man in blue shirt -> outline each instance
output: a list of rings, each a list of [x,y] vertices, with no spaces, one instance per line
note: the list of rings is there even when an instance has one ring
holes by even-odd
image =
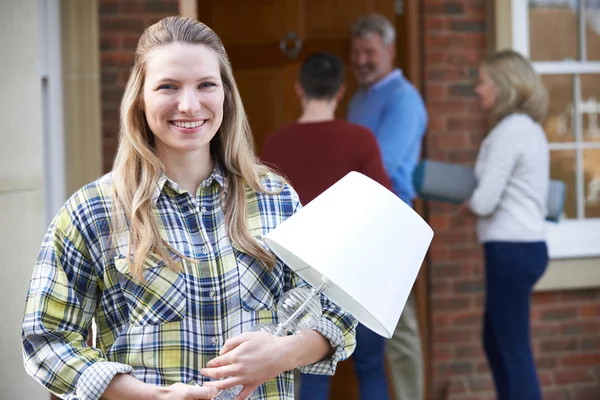
[[[420,157],[422,140],[427,126],[427,114],[423,100],[416,88],[404,77],[401,70],[394,67],[395,55],[395,28],[383,15],[371,14],[359,18],[352,27],[351,60],[356,78],[360,86],[350,102],[347,118],[350,122],[366,126],[374,132],[379,144],[385,169],[390,177],[394,191],[404,201],[411,206],[416,193],[412,183],[412,175]],[[423,370],[421,345],[414,299],[411,294],[392,338],[386,342],[386,353],[389,361],[393,384],[397,400],[421,400],[423,396]],[[360,353],[361,340],[369,347],[374,347],[373,343],[384,338],[359,325],[357,329],[357,347],[354,354]]]

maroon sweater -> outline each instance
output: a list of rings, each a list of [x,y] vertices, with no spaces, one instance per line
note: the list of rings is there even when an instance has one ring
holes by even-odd
[[[372,132],[367,128],[340,120],[333,121],[291,124],[275,132],[268,137],[263,147],[261,157],[263,162],[272,167],[288,179],[298,194],[304,206],[351,171],[357,171],[373,179],[391,190],[391,185],[387,174],[384,169],[377,141]]]

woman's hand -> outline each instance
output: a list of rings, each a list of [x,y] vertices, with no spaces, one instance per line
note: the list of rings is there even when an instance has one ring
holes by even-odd
[[[462,215],[471,215],[473,214],[470,208],[470,198],[462,203],[461,204],[458,209],[458,212]]]
[[[259,386],[285,371],[291,370],[295,367],[291,357],[294,346],[287,346],[287,337],[280,337],[264,332],[248,332],[227,340],[220,352],[220,355],[209,362],[200,372],[204,376],[220,380],[205,383],[205,387],[214,387],[220,390],[226,389],[237,385],[243,385],[243,389],[236,399],[246,399]]]

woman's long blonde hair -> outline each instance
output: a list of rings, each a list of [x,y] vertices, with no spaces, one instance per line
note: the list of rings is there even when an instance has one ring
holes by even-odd
[[[258,162],[254,152],[252,135],[226,52],[220,39],[209,27],[193,19],[182,17],[167,17],[147,28],[139,40],[132,69],[121,104],[121,121],[119,143],[113,169],[113,233],[125,231],[129,233],[127,256],[133,276],[143,281],[143,265],[150,252],[154,252],[173,269],[178,268],[172,257],[171,252],[179,253],[161,238],[154,212],[153,194],[160,176],[165,168],[155,152],[153,135],[146,121],[143,109],[143,89],[146,72],[147,54],[156,47],[176,42],[204,45],[215,51],[219,60],[221,77],[224,88],[223,122],[210,144],[211,154],[225,170],[226,188],[223,198],[226,230],[235,246],[260,261],[270,270],[275,264],[275,257],[263,248],[250,234],[246,220],[246,185],[258,192],[267,192],[261,185],[261,178],[270,170]]]
[[[512,50],[503,50],[489,55],[484,59],[482,66],[493,82],[495,87],[495,101],[491,111],[491,123],[493,127],[502,119],[512,113],[520,113],[527,114],[538,123],[542,123],[546,115],[548,106],[548,98],[547,91],[540,77],[535,71],[529,61],[520,54]]]

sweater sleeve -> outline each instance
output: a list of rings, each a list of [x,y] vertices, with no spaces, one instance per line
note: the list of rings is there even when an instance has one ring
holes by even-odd
[[[503,125],[496,128],[497,130],[491,132],[486,143],[482,148],[478,156],[475,169],[477,177],[477,186],[472,195],[469,204],[472,211],[480,217],[485,217],[494,213],[499,204],[508,181],[518,160],[519,150],[518,139],[519,132],[509,125]]]

